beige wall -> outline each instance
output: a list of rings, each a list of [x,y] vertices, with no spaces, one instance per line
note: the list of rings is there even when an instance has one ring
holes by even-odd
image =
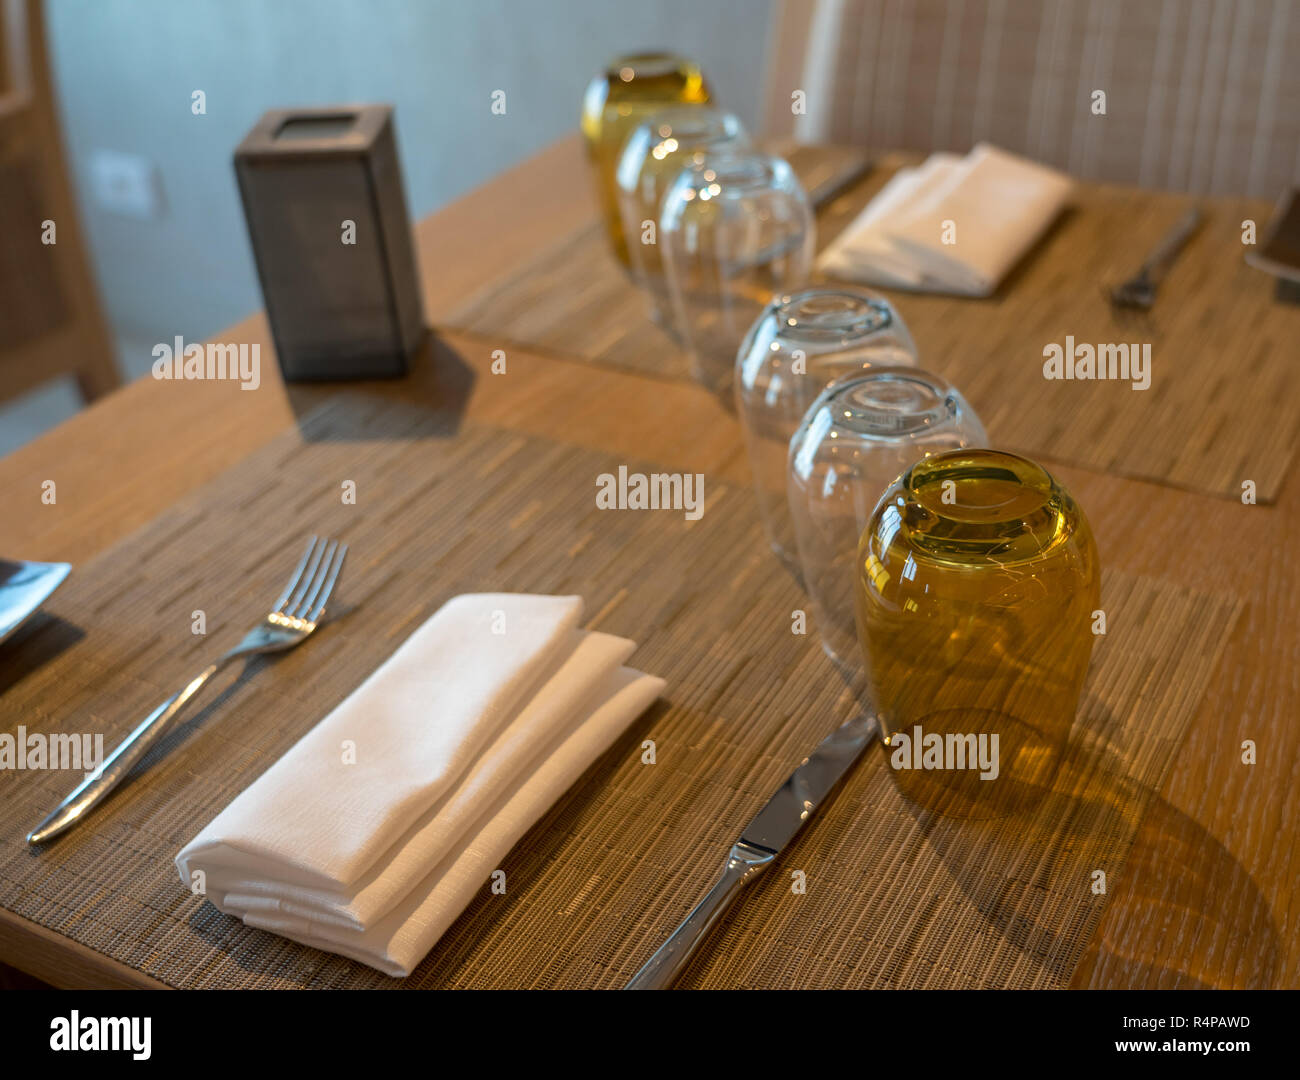
[[[615,53],[665,47],[686,51],[701,61],[721,101],[753,125],[761,96],[770,0],[47,0],[52,59],[65,136],[105,304],[120,339],[127,374],[138,372],[151,342],[207,336],[262,306],[231,166],[232,149],[267,107],[345,101],[393,102],[411,213],[421,217],[574,128],[586,81]],[[125,218],[98,208],[90,190],[89,161],[96,148],[136,153],[156,163],[162,181],[164,212],[156,221]],[[490,115],[490,93],[507,90],[506,116]],[[191,115],[192,90],[206,91],[207,115]]]

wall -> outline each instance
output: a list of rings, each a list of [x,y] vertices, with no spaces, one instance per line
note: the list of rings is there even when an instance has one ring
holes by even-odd
[[[50,47],[67,144],[103,298],[121,344],[121,363],[131,376],[147,369],[149,345],[177,334],[202,339],[262,306],[231,166],[232,150],[266,107],[370,100],[394,103],[409,205],[421,217],[574,128],[582,91],[589,77],[616,53],[662,47],[690,53],[702,63],[720,99],[753,127],[761,98],[771,0],[462,0],[46,0]],[[90,162],[96,148],[144,155],[159,167],[164,207],[160,217],[143,221],[102,210],[90,190]],[[490,115],[490,93],[497,88],[507,91],[507,115]],[[205,91],[207,115],[191,114],[191,93]]]

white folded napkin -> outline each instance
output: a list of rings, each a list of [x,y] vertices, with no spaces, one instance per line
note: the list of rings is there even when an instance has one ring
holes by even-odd
[[[965,157],[936,152],[916,169],[900,169],[855,220],[828,247],[818,260],[818,268],[829,275],[886,287],[986,297],[1052,223],[1064,205],[1073,186],[1069,178],[1053,169],[980,143]]]
[[[187,887],[201,870],[207,899],[248,924],[359,960],[394,976],[408,975],[484,883],[514,843],[660,693],[663,681],[621,666],[636,646],[628,640],[576,629],[582,607],[580,598],[497,594],[457,596],[414,632],[382,666],[235,800],[176,856],[177,867]]]

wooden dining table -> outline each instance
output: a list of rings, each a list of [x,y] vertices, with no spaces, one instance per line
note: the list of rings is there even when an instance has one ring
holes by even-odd
[[[1136,575],[1223,592],[1243,605],[1171,769],[1138,830],[1126,872],[1117,882],[1072,982],[1072,987],[1300,987],[1300,678],[1300,485],[1290,476],[1273,504],[1254,504],[1048,460],[1089,514],[1106,564]],[[690,381],[635,373],[448,328],[448,318],[510,269],[599,218],[580,139],[565,138],[420,222],[416,234],[426,313],[436,335],[409,379],[363,385],[366,393],[401,399],[416,384],[462,394],[465,417],[514,431],[748,485],[748,467],[736,418],[712,393]],[[195,383],[180,395],[148,376],[125,386],[0,461],[0,549],[6,556],[83,564],[299,423],[300,419],[354,384],[283,384],[277,372],[267,320],[259,312],[220,335],[222,341],[261,343],[263,385],[252,393],[231,382]],[[58,986],[161,986],[155,979],[9,911],[0,909],[0,960]],[[921,356],[942,328],[908,316]],[[467,375],[452,387],[440,374],[452,356]],[[494,351],[505,348],[509,375],[493,377]],[[42,484],[57,480],[57,503],[42,502]],[[1175,295],[1173,279],[1159,304],[1195,302]],[[1242,759],[1246,740],[1255,747],[1253,764]]]

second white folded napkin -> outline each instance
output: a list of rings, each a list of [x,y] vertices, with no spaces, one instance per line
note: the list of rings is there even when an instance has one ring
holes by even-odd
[[[882,286],[972,296],[991,295],[1002,279],[1047,229],[1064,206],[1072,186],[1068,177],[1050,168],[981,143],[964,158],[936,152],[917,169],[901,169],[820,257],[818,268],[831,275]]]
[[[409,973],[478,889],[516,840],[661,691],[662,681],[621,666],[635,647],[631,641],[575,629],[582,610],[579,598],[481,594],[453,599],[414,633],[373,675],[222,812],[176,858],[184,882],[202,870],[205,894],[217,907],[259,927],[361,960],[396,976]]]

